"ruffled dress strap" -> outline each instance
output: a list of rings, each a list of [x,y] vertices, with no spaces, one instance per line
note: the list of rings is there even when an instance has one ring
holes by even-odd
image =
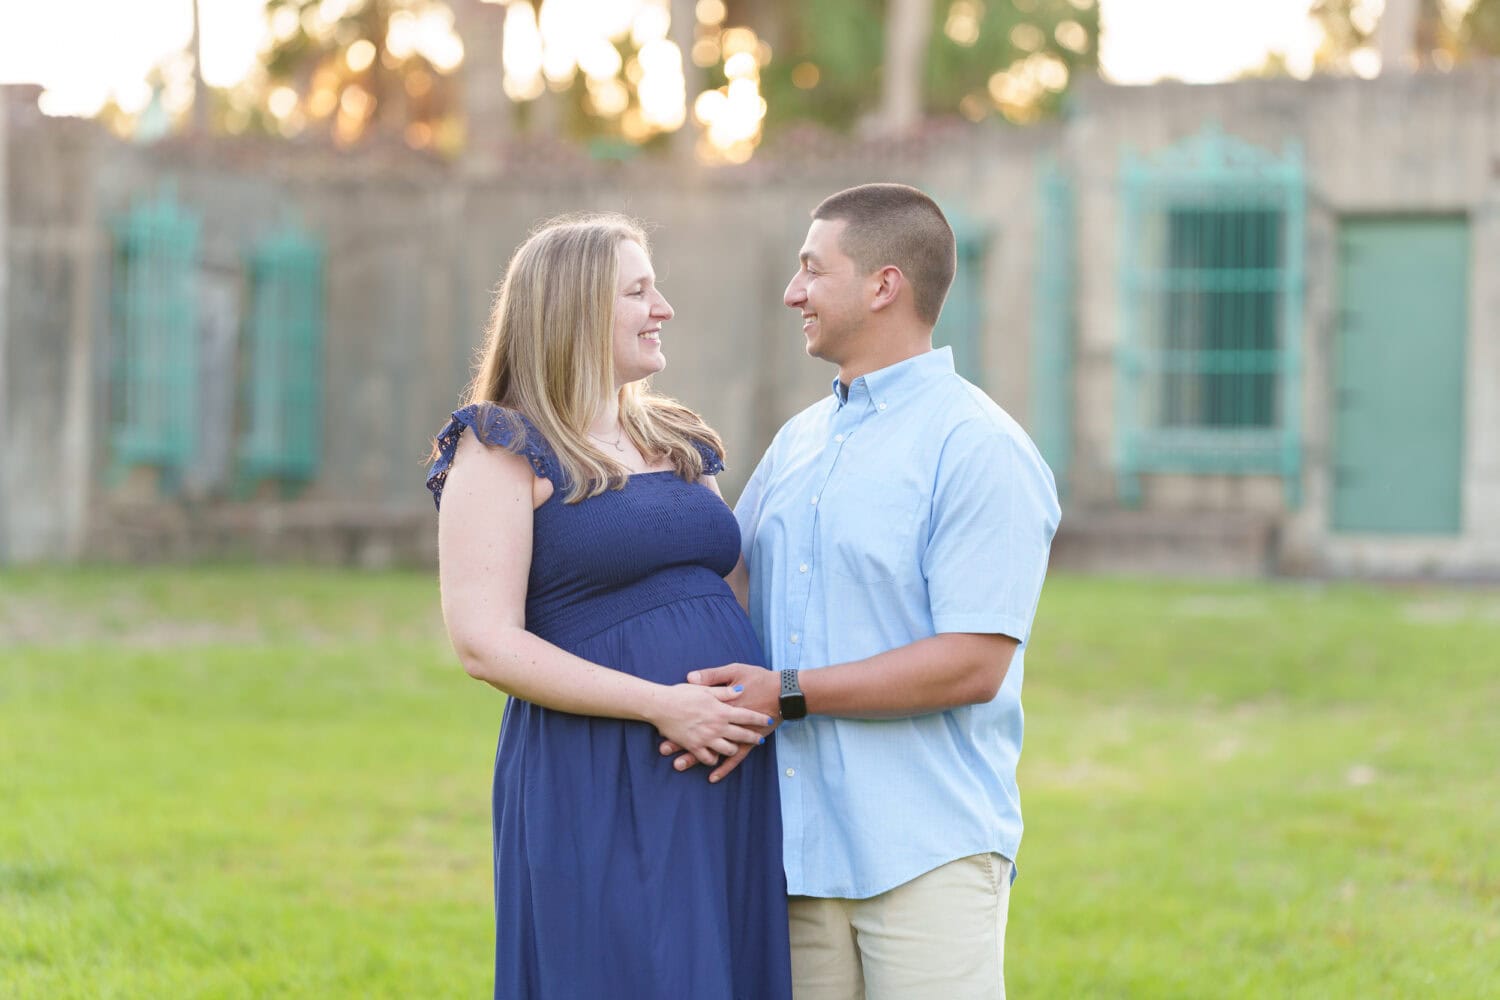
[[[492,403],[469,404],[454,412],[449,422],[435,438],[439,454],[429,470],[426,482],[427,488],[432,492],[435,505],[440,508],[441,495],[462,433],[467,427],[483,444],[500,447],[526,457],[538,478],[546,478],[559,488],[565,488],[561,467],[552,449],[528,419],[517,411]]]
[[[693,442],[703,461],[703,475],[710,476],[716,475],[723,471],[724,465],[722,455],[707,444],[695,438]]]

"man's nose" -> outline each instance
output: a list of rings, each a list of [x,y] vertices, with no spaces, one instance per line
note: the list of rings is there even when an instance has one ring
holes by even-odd
[[[799,308],[805,300],[805,291],[795,275],[785,290],[783,300],[785,305],[792,308]]]

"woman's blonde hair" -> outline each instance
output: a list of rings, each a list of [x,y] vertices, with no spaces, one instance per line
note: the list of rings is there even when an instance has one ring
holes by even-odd
[[[649,254],[649,243],[641,225],[624,216],[611,213],[557,217],[541,225],[515,253],[501,282],[474,377],[465,394],[465,404],[495,403],[526,415],[552,448],[569,484],[565,502],[573,503],[625,485],[630,471],[595,446],[586,431],[611,394],[617,392],[622,430],[650,462],[667,456],[681,478],[693,483],[703,475],[703,458],[694,442],[702,442],[722,457],[722,441],[694,412],[671,398],[652,393],[643,380],[614,389],[613,327],[619,268],[618,246],[624,240],[634,241]],[[515,450],[524,442],[524,428],[516,427]]]

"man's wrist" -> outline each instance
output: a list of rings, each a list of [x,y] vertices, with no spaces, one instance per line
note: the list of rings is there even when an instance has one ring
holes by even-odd
[[[778,702],[781,716],[785,720],[796,720],[804,718],[807,714],[807,703],[799,681],[799,671],[794,668],[787,668],[780,671],[780,692]]]

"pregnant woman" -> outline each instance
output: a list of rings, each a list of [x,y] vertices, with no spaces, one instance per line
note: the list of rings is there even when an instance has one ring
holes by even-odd
[[[656,285],[644,232],[624,217],[605,215],[556,220],[538,230],[516,251],[501,285],[480,364],[464,405],[437,438],[428,484],[438,504],[442,605],[450,639],[468,673],[507,693],[493,780],[497,998],[686,998],[724,1000],[791,998],[786,909],[775,755],[755,752],[719,783],[679,772],[656,749],[664,736],[706,763],[769,739],[769,718],[734,704],[735,690],[683,684],[689,670],[736,662],[765,663],[755,633],[725,579],[739,559],[738,525],[715,484],[723,445],[693,411],[649,391],[644,381],[666,365],[659,335],[674,312]]]

